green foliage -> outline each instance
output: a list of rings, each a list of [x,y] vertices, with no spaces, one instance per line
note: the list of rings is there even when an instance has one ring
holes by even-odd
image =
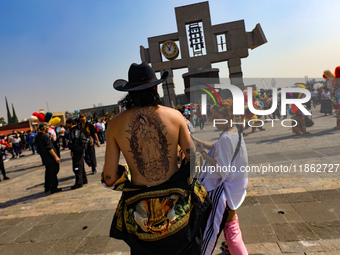
[[[0,124],[4,125],[3,126],[7,125],[6,121],[5,121],[4,117],[0,117]]]

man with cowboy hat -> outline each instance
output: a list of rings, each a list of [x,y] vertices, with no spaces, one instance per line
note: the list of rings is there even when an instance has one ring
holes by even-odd
[[[204,219],[205,213],[210,204],[207,199],[206,192],[201,184],[189,178],[190,173],[189,165],[190,157],[190,152],[195,150],[194,145],[190,141],[190,137],[185,120],[179,111],[172,108],[162,106],[157,90],[157,85],[166,80],[169,72],[164,72],[161,79],[157,79],[154,70],[145,62],[139,65],[134,63],[130,67],[127,80],[116,80],[113,85],[115,90],[128,92],[127,96],[119,102],[126,110],[115,116],[108,125],[104,170],[102,176],[103,185],[116,189],[121,189],[123,192],[113,220],[110,232],[111,237],[124,240],[131,247],[131,254],[199,254],[201,234],[205,220]],[[187,165],[183,164],[179,169],[177,162],[177,148],[179,144],[185,154]],[[131,180],[125,178],[126,172],[119,164],[120,152],[122,152],[131,174]]]

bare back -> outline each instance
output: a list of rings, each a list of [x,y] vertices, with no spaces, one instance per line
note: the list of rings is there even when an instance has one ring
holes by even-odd
[[[179,143],[185,152],[189,152],[190,148],[190,137],[183,117],[180,112],[171,108],[160,106],[150,106],[146,107],[134,107],[118,115],[110,122],[108,130],[108,139],[114,139],[116,146],[122,152],[131,170],[132,180],[133,184],[153,186],[164,182],[170,178],[174,173],[178,171],[177,158],[177,146]],[[110,157],[109,151],[116,153],[117,148],[110,149],[110,140],[107,140],[107,152],[105,157]],[[105,164],[110,163],[106,159]]]

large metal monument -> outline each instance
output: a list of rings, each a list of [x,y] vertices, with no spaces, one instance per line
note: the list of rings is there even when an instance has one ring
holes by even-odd
[[[173,70],[184,68],[188,68],[188,73],[183,74],[185,86],[185,93],[190,92],[190,78],[218,78],[218,69],[211,67],[212,63],[227,61],[229,70],[229,77],[232,84],[244,89],[243,79],[243,75],[241,67],[241,58],[246,58],[249,54],[248,49],[253,49],[267,42],[266,38],[259,23],[251,32],[246,32],[244,20],[212,25],[210,15],[209,4],[208,1],[199,3],[175,8],[176,19],[178,32],[152,37],[148,38],[148,48],[140,47],[140,53],[142,61],[146,61],[151,64],[155,71],[162,73],[167,70],[170,74],[166,82],[163,83],[164,99],[166,105],[176,104],[175,86],[173,80]]]

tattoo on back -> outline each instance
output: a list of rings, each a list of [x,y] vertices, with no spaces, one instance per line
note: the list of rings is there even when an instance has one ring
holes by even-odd
[[[170,165],[169,162],[169,155],[168,142],[166,138],[166,133],[162,133],[165,127],[155,112],[155,107],[149,107],[148,109],[144,109],[136,112],[131,116],[129,124],[129,129],[125,131],[131,135],[131,138],[127,137],[130,143],[131,152],[132,154],[138,169],[142,176],[146,178],[147,182],[156,181],[166,179],[166,174],[169,170]]]

